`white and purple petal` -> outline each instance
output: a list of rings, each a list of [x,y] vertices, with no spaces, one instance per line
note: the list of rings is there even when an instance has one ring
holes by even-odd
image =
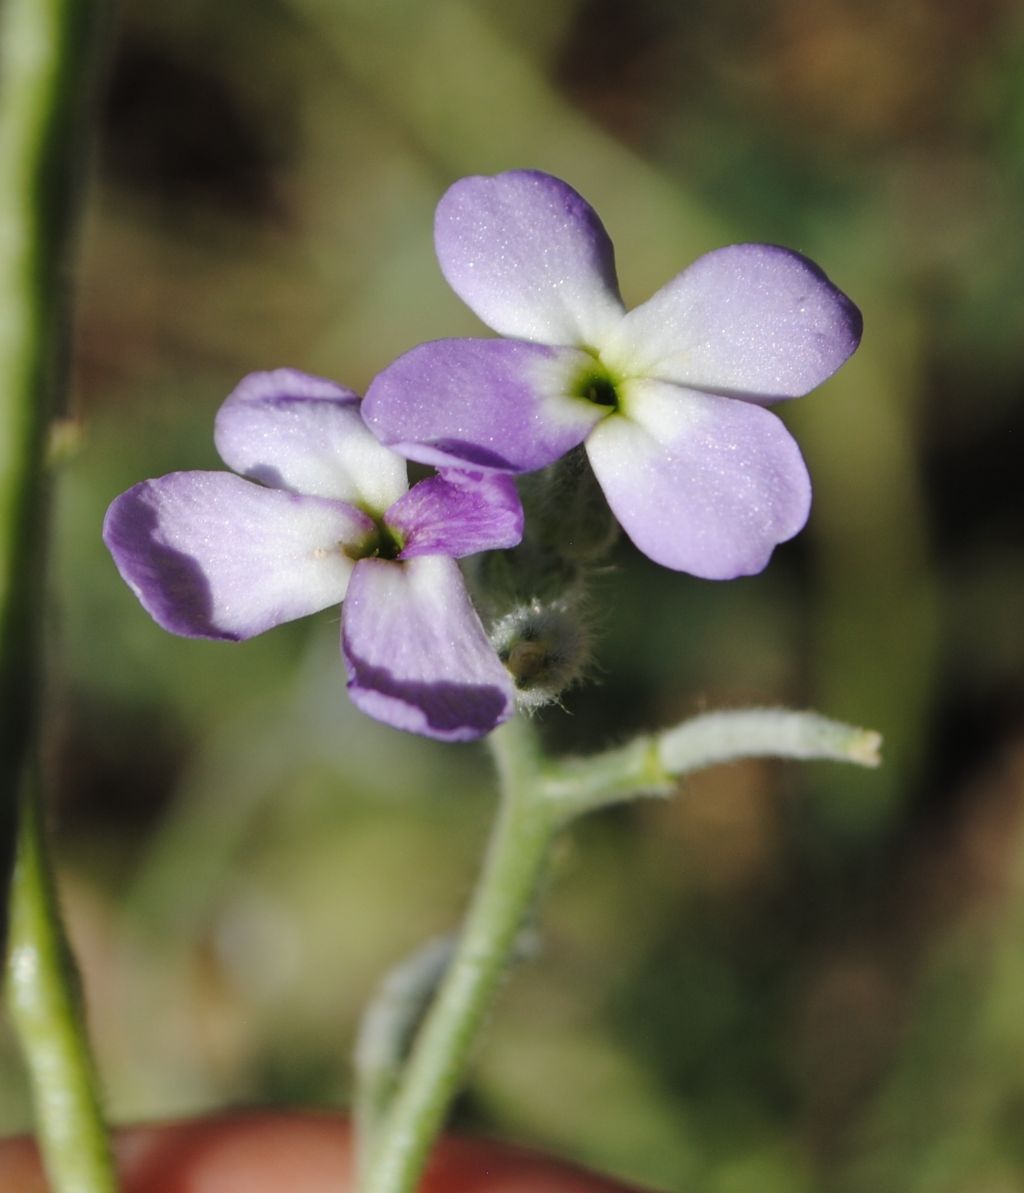
[[[358,548],[376,532],[371,518],[346,503],[269,489],[224,472],[183,472],[140,483],[114,500],[107,513],[102,536],[121,574],[154,620],[167,631],[188,637],[241,640],[342,601],[354,564],[343,548]]]
[[[468,597],[457,563],[446,556],[425,556],[402,562],[365,558],[356,565],[342,612],[342,648],[349,674],[349,692],[356,705],[367,714],[394,727],[446,741],[467,741],[483,736],[512,714],[514,693],[511,678],[499,660]]]
[[[424,343],[401,356],[372,381],[362,406],[363,418],[381,441],[408,458],[439,467],[455,466],[521,472],[546,466],[582,442],[593,425],[607,414],[609,409],[572,395],[573,382],[595,362],[591,355],[573,348],[556,348],[514,340],[454,339]]]
[[[251,374],[242,380],[220,408],[215,421],[215,443],[224,462],[236,472],[274,488],[351,502],[379,515],[408,488],[405,461],[383,447],[367,429],[360,415],[358,394],[338,384],[288,368]]]
[[[537,171],[515,170],[490,177],[475,176],[460,179],[442,197],[435,216],[435,245],[441,269],[452,288],[486,324],[501,334],[543,343],[595,347],[624,313],[615,273],[613,246],[596,213],[576,191],[557,178]]]
[[[804,526],[810,507],[810,482],[800,451],[781,421],[770,411],[754,404],[658,382],[638,381],[623,386],[624,410],[598,426],[587,441],[586,449],[596,477],[623,529],[641,551],[661,565],[708,579],[729,579],[762,571],[776,545],[792,537]]]
[[[760,402],[803,396],[833,374],[856,349],[863,329],[860,312],[814,263],[797,253],[774,245],[742,244],[718,249],[701,257],[642,305],[630,312],[601,345],[602,358],[609,367],[627,376],[646,377]]]
[[[398,558],[405,560],[424,555],[442,554],[456,558],[487,550],[513,547],[521,541],[523,530],[523,512],[513,478],[503,474],[465,472],[453,469],[419,482],[392,506],[385,516],[386,526],[397,534],[404,546]]]

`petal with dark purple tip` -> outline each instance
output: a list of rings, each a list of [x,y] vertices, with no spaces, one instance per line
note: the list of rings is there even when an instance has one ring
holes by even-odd
[[[123,578],[155,621],[166,630],[187,637],[244,640],[280,624],[341,602],[354,564],[343,546],[358,546],[375,532],[370,517],[344,503],[264,488],[226,472],[183,472],[140,483],[116,499],[109,508],[102,535]]]
[[[457,558],[486,550],[513,547],[521,541],[523,529],[523,513],[514,481],[510,476],[448,470],[443,474],[430,477],[418,483],[392,506],[385,518],[386,525],[400,536],[403,546],[399,558],[404,560],[423,555],[442,554]]]
[[[591,427],[609,412],[607,408],[571,395],[573,380],[595,363],[591,355],[572,348],[559,349],[515,340],[451,339],[422,344],[401,356],[372,381],[363,404],[363,416],[377,438],[407,458],[439,467],[467,465],[471,468],[523,472],[546,466],[583,441]]]
[[[575,190],[555,177],[535,171],[517,170],[490,177],[474,176],[458,180],[441,199],[435,216],[435,245],[440,266],[451,287],[484,322],[500,334],[545,343],[594,347],[624,312],[615,275],[613,245],[595,212]]]
[[[661,565],[708,579],[727,579],[762,571],[776,545],[792,537],[804,526],[810,506],[810,482],[799,448],[777,416],[758,405],[658,382],[631,382],[623,387],[624,413],[610,418],[593,431],[585,446],[596,477],[622,527],[640,550]]]
[[[215,443],[224,462],[235,471],[270,487],[355,503],[379,515],[408,488],[405,462],[382,446],[367,429],[360,415],[358,394],[335,383],[288,368],[248,375],[244,378],[220,408],[215,421]]]
[[[805,395],[835,372],[853,352],[861,339],[862,322],[859,310],[813,262],[795,252],[772,245],[740,243],[705,254],[643,304],[628,314],[602,345],[602,357],[608,366],[629,376],[645,376],[690,387],[763,402]]]
[[[446,741],[470,740],[483,736],[509,717],[513,710],[513,683],[489,642],[467,594],[457,563],[445,556],[426,556],[402,562],[371,559],[360,560],[353,573],[342,614],[342,647],[349,674],[349,693],[361,711],[393,727]]]

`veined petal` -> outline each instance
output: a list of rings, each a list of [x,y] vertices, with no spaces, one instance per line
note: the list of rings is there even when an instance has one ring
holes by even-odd
[[[601,346],[606,365],[631,376],[645,376],[760,402],[802,396],[821,383],[839,368],[857,347],[863,326],[860,311],[813,262],[795,252],[772,245],[739,244],[705,254],[643,304],[630,312]]]
[[[448,470],[443,474],[427,478],[417,484],[391,507],[385,518],[386,525],[401,536],[404,546],[399,558],[404,560],[423,555],[441,554],[456,558],[491,549],[513,547],[521,541],[523,530],[523,513],[514,480],[509,476]]]
[[[435,217],[435,245],[441,269],[452,288],[486,324],[501,334],[548,344],[595,346],[621,317],[624,310],[617,285],[612,244],[596,213],[576,191],[558,179],[538,171],[516,170],[490,177],[467,177],[455,183],[440,200]]]
[[[370,517],[345,503],[265,488],[225,472],[183,472],[140,483],[116,499],[108,510],[102,534],[120,572],[152,618],[166,630],[186,637],[244,640],[280,624],[336,604],[343,599],[354,563],[343,550],[346,544],[356,547],[376,531]]]
[[[608,414],[608,408],[570,395],[573,380],[595,363],[593,357],[577,349],[551,347],[512,340],[452,339],[423,344],[401,356],[372,381],[362,406],[363,418],[381,441],[408,458],[439,467],[468,465],[472,468],[522,472],[546,466],[583,441],[593,424]]]
[[[662,383],[640,381],[623,386],[624,412],[597,426],[585,445],[597,478],[619,522],[637,547],[657,563],[707,579],[727,579],[763,570],[775,546],[796,534],[806,522],[810,501],[810,483],[800,450],[779,419],[770,411],[750,403]]]
[[[426,556],[402,562],[365,558],[355,566],[342,614],[342,647],[349,673],[349,690],[353,700],[365,713],[397,728],[448,741],[470,740],[482,736],[512,715],[513,689],[511,678],[497,657],[470,602],[457,563],[446,556]]]
[[[358,394],[336,383],[289,369],[249,374],[220,407],[215,424],[215,443],[224,462],[235,471],[270,487],[350,502],[379,515],[408,488],[405,462],[380,444],[367,429],[360,416]]]

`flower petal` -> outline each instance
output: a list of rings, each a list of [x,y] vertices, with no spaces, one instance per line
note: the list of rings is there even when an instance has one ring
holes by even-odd
[[[474,468],[522,472],[546,466],[583,441],[592,426],[608,413],[608,409],[569,394],[573,380],[595,362],[589,354],[570,348],[560,349],[518,341],[450,338],[421,345],[401,356],[372,381],[363,404],[363,417],[381,441],[408,458],[440,467],[467,464]]]
[[[408,488],[405,461],[383,447],[367,429],[360,416],[358,394],[336,383],[289,369],[249,374],[220,407],[215,424],[215,443],[224,462],[235,471],[271,487],[358,504],[378,515]]]
[[[404,545],[400,559],[432,554],[442,554],[456,558],[490,549],[513,547],[521,541],[523,530],[523,511],[513,479],[507,475],[475,473],[450,470],[418,483],[392,506],[385,518],[387,526],[401,535]]]
[[[626,414],[611,417],[594,430],[586,446],[595,474],[618,520],[638,548],[659,564],[709,579],[727,579],[763,570],[775,545],[797,534],[808,518],[811,484],[798,447],[776,415],[754,404],[657,382],[629,382],[624,388]]]
[[[354,562],[339,548],[346,544],[356,546],[375,531],[372,519],[348,504],[261,487],[227,472],[183,472],[140,483],[116,499],[108,510],[102,534],[120,572],[148,612],[165,630],[188,637],[236,640],[247,639],[274,626],[336,604],[343,599]]]
[[[510,716],[514,707],[511,677],[499,661],[470,602],[457,563],[444,556],[427,556],[403,562],[364,558],[355,567],[342,614],[342,646],[349,673],[349,690],[353,700],[365,713],[397,728],[448,741],[470,740],[481,737]]]
[[[795,252],[772,245],[740,244],[709,252],[628,315],[601,346],[606,365],[632,376],[648,376],[686,386],[764,402],[804,395],[834,373],[858,346],[862,328],[861,313],[813,262]]]
[[[596,213],[576,191],[555,177],[535,171],[517,170],[490,177],[468,177],[456,182],[440,200],[435,219],[435,245],[441,269],[452,288],[483,321],[500,334],[545,343],[594,347],[621,317],[624,309],[618,290],[612,244]]]

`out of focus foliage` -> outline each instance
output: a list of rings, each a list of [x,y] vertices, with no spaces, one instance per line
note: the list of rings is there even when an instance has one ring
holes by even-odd
[[[458,175],[533,165],[565,177],[598,207],[616,243],[626,301],[639,302],[701,251],[740,239],[783,242],[815,258],[865,310],[865,344],[837,379],[783,412],[804,448],[817,489],[811,524],[759,577],[720,586],[661,571],[623,545],[600,593],[597,679],[545,718],[553,742],[577,751],[708,708],[759,702],[808,706],[885,732],[888,763],[878,774],[760,764],[708,772],[673,800],[596,817],[565,842],[538,929],[538,955],[510,980],[459,1112],[465,1126],[521,1139],[672,1191],[995,1193],[1024,1184],[1024,676],[1021,425],[1024,384],[1024,18],[1010,0],[948,5],[874,0],[632,0],[486,0],[276,0],[164,6],[124,0],[110,62],[78,287],[74,417],[55,515],[49,745],[67,898],[113,1113],[135,1119],[240,1103],[342,1104],[356,1015],[384,970],[425,938],[457,923],[494,803],[485,751],[412,740],[361,718],[346,702],[334,612],[238,647],[175,640],[153,626],[118,578],[98,539],[105,504],[135,480],[177,469],[217,466],[210,435],[215,408],[242,374],[287,363],[360,388],[399,352],[427,338],[481,332],[439,275],[429,238],[434,202]],[[12,1130],[28,1121],[17,1065],[5,1043],[0,1121]]]

